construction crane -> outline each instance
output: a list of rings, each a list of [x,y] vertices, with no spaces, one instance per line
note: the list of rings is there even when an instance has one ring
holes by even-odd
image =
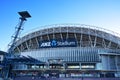
[[[30,18],[32,16],[26,11],[21,11],[23,12],[18,12],[18,13],[20,16],[19,20],[20,18],[20,23],[17,28],[17,29],[12,37],[13,37],[13,39],[9,45],[10,46],[8,50],[8,53],[13,53],[15,45],[16,40],[17,40],[20,33],[20,32],[23,28],[22,29],[24,21],[28,20],[25,18]]]

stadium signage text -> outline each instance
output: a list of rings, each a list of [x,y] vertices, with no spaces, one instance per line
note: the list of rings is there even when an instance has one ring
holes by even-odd
[[[44,47],[66,47],[69,46],[67,47],[71,46],[70,47],[74,46],[72,47],[76,46],[76,41],[74,40],[75,41],[66,40],[62,41],[53,40],[49,41],[41,42],[40,46],[41,48]]]

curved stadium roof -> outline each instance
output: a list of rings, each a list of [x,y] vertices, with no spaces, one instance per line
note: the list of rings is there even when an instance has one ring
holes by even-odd
[[[118,47],[120,47],[119,44],[120,46],[120,36],[119,34],[112,31],[101,28],[94,26],[87,25],[83,24],[57,24],[53,25],[50,25],[35,29],[30,32],[29,32],[26,34],[20,39],[16,42],[16,46],[18,46],[23,43],[33,38],[35,38],[42,35],[46,35],[56,33],[78,33],[87,35],[96,36],[100,38],[102,38],[106,40],[110,41],[116,44],[118,44]]]

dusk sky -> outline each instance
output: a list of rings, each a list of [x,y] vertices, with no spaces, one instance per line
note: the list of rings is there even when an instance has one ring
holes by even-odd
[[[24,25],[24,30],[22,31],[22,35],[23,34],[36,28],[41,26],[55,24],[71,23],[76,24],[82,24],[98,26],[99,27],[114,31],[115,32],[120,33],[120,0],[0,0],[0,22],[0,50],[5,51],[6,51],[8,47],[7,47],[8,45],[11,41],[11,37],[15,31],[15,28],[19,21],[19,17],[18,12],[23,11],[28,11],[31,15],[32,17],[27,20]]]

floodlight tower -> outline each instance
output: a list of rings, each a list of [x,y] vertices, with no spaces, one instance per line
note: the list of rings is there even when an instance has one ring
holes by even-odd
[[[17,28],[17,29],[12,37],[13,37],[13,39],[11,43],[10,44],[10,48],[8,49],[8,53],[13,53],[13,52],[15,45],[16,40],[17,40],[21,30],[22,30],[22,26],[24,22],[24,21],[28,20],[25,18],[30,18],[32,16],[26,11],[21,11],[23,12],[18,12],[18,13],[20,16],[20,23]]]

